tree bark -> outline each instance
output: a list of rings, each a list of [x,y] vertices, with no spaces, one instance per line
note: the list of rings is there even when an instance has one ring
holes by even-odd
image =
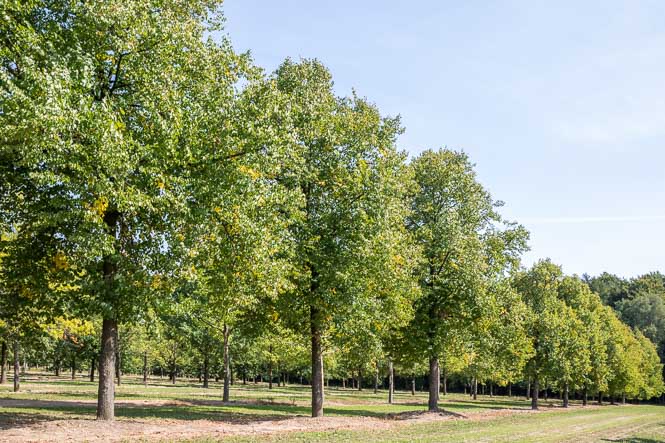
[[[602,405],[603,398],[603,394],[604,393],[600,392],[598,394],[598,405]]]
[[[144,386],[147,386],[148,376],[148,355],[147,351],[144,351],[143,360],[143,382]]]
[[[389,365],[388,369],[389,375],[388,374],[389,382],[389,386],[388,401],[391,405],[394,401],[394,371],[392,359],[389,359]]]
[[[20,364],[19,357],[20,347],[18,339],[14,339],[13,346],[13,362],[14,370],[13,391],[18,392],[20,388]]]
[[[507,388],[507,394],[509,398],[512,397],[512,384],[513,383],[509,382]]]
[[[75,355],[72,356],[71,369],[71,379],[74,380],[75,380],[76,374],[76,359]]]
[[[489,394],[492,399],[493,396],[493,385],[491,381],[489,383]]]
[[[478,390],[478,383],[477,378],[474,377],[473,381],[471,382],[473,383],[472,390],[472,396],[474,400],[477,400]]]
[[[208,387],[209,389],[209,355],[207,349],[204,354],[203,371],[203,388],[207,389]]]
[[[117,383],[120,387],[122,381],[121,367],[120,344],[119,339],[119,329],[120,328],[116,327],[115,336],[115,364]]]
[[[98,392],[97,415],[97,420],[114,420],[114,395],[115,391],[114,378],[115,366],[117,321],[110,319],[104,319],[102,327],[101,350],[99,358],[99,379]]]
[[[269,346],[269,351],[270,357],[268,370],[269,386],[270,391],[273,387],[273,369],[272,356],[273,348],[271,343]]]
[[[538,409],[539,389],[539,381],[537,377],[534,377],[533,383],[533,387],[531,399],[531,408],[532,410],[536,410]]]
[[[434,356],[435,357],[430,357],[429,366],[429,386],[428,411],[438,411],[439,389],[440,375],[439,362],[438,357]]]
[[[362,368],[361,367],[358,371],[358,390],[361,391],[363,390],[362,386],[362,382],[363,378]]]
[[[442,379],[442,391],[443,395],[447,395],[448,391],[447,390],[447,371],[444,370],[443,372]]]
[[[374,376],[374,385],[373,390],[374,394],[377,394],[378,390],[379,380],[379,372],[378,363],[377,361],[376,370]]]
[[[318,310],[315,306],[310,306],[311,345],[312,381],[311,385],[312,393],[312,417],[323,417],[323,405],[324,399],[323,382],[322,334],[320,327],[320,314]]]
[[[568,408],[569,406],[569,387],[567,381],[564,385],[563,394],[563,406],[564,408]]]
[[[223,395],[223,402],[230,402],[230,366],[229,343],[230,329],[228,325],[224,322],[223,329],[223,350],[224,372]]]
[[[587,406],[588,400],[588,390],[586,384],[585,384],[583,388],[582,402],[583,406]]]
[[[5,384],[7,380],[7,345],[6,341],[3,341],[1,346],[0,359],[0,384]]]
[[[626,404],[626,394],[624,391],[622,394],[622,398],[621,402],[623,406],[624,405]]]

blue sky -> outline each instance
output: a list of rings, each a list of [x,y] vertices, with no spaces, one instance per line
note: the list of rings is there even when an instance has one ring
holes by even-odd
[[[226,30],[238,51],[250,50],[256,63],[271,72],[286,57],[318,58],[331,69],[339,95],[348,95],[353,88],[377,104],[385,115],[401,114],[406,131],[399,141],[399,147],[414,155],[424,149],[446,146],[466,151],[477,165],[478,176],[495,198],[507,202],[502,214],[525,225],[531,231],[531,250],[525,257],[525,265],[541,257],[550,257],[568,272],[597,274],[604,271],[630,276],[665,268],[665,58],[665,2],[659,0],[591,1],[446,1],[424,0],[401,1],[355,0],[317,1],[295,0],[226,0],[224,9],[227,20]]]

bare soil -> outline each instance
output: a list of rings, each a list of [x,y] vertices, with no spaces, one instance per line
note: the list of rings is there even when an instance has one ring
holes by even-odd
[[[382,418],[372,417],[326,417],[314,419],[302,416],[276,417],[252,416],[234,417],[221,421],[199,420],[149,419],[132,419],[122,418],[110,423],[85,418],[77,419],[55,419],[49,416],[36,414],[28,416],[4,417],[0,422],[0,442],[115,442],[133,440],[151,441],[222,437],[236,435],[263,435],[277,433],[303,431],[360,430],[366,429],[385,430],[398,426],[426,422],[463,419],[483,420],[516,413],[531,413],[531,411],[511,409],[475,411],[463,415],[442,411],[437,413],[415,412],[389,414]],[[49,401],[14,399],[0,399],[0,407],[83,406],[90,406],[94,401]],[[117,407],[166,406],[191,404],[191,402],[151,400],[124,400],[116,402]]]

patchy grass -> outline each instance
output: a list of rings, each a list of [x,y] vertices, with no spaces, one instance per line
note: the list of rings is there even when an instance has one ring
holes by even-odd
[[[231,392],[232,402],[221,402],[221,383],[211,383],[210,389],[203,389],[193,380],[181,380],[174,386],[164,380],[154,379],[145,387],[138,378],[125,377],[116,397],[116,422],[112,424],[94,422],[97,385],[82,378],[73,381],[65,377],[56,378],[42,374],[30,374],[19,393],[11,393],[11,384],[0,385],[0,441],[32,441],[153,440],[204,442],[221,441],[404,441],[626,441],[646,443],[665,441],[665,407],[650,405],[608,406],[583,408],[574,402],[569,411],[561,408],[557,399],[543,402],[543,411],[536,413],[529,412],[529,402],[522,398],[484,397],[474,400],[464,395],[454,394],[443,397],[440,405],[446,412],[442,414],[425,414],[427,393],[397,392],[395,405],[388,405],[386,391],[330,389],[326,391],[325,419],[309,419],[310,387],[297,385],[268,389],[265,384],[234,385]]]

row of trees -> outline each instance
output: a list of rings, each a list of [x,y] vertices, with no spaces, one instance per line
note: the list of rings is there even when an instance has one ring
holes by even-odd
[[[309,353],[308,377],[312,388],[312,416],[322,416],[326,371],[339,376],[355,367],[358,376],[397,364],[404,373],[428,373],[429,409],[436,410],[442,375],[460,374],[474,382],[513,383],[526,378],[533,388],[534,408],[543,385],[560,389],[648,398],[663,392],[662,369],[653,344],[638,331],[627,328],[579,278],[563,276],[558,267],[543,261],[527,272],[519,269],[519,256],[526,248],[528,232],[498,215],[500,204],[479,184],[467,155],[449,150],[426,151],[410,162],[395,146],[401,130],[399,119],[382,116],[376,107],[360,96],[336,97],[330,73],[317,60],[286,61],[270,76],[253,66],[248,54],[236,54],[220,32],[222,18],[217,1],[52,2],[35,1],[5,4],[0,25],[0,224],[0,316],[5,340],[14,348],[17,383],[19,344],[48,331],[74,367],[98,357],[98,419],[114,419],[114,378],[124,355],[143,358],[144,373],[158,366],[175,378],[189,347],[198,351],[187,365],[200,370],[205,385],[219,353],[226,401],[232,375],[257,373],[251,362],[268,362],[268,372],[297,372],[303,349]]]

